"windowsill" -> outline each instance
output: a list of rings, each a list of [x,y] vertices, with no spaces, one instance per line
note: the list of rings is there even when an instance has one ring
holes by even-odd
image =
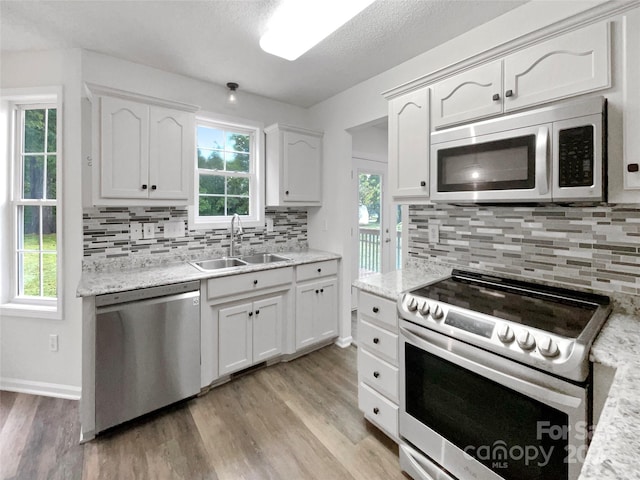
[[[231,219],[223,221],[217,222],[201,222],[189,221],[189,229],[194,230],[208,230],[225,229],[229,229],[231,224]],[[248,227],[265,227],[264,219],[260,220],[248,221],[241,220],[241,225],[243,228]]]
[[[18,303],[6,303],[4,304],[0,304],[0,314],[4,317],[22,317],[38,319],[45,319],[58,320],[62,319],[62,312],[55,306],[49,306]]]

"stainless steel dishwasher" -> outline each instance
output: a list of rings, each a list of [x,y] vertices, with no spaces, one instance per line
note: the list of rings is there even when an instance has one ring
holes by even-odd
[[[200,381],[200,281],[183,283],[96,296],[96,327],[95,424],[98,432],[198,393]]]

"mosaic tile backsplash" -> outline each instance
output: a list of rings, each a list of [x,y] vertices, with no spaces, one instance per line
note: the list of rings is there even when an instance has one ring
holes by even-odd
[[[230,228],[210,230],[188,230],[188,212],[186,208],[172,207],[101,207],[97,208],[84,208],[83,213],[83,241],[84,253],[83,270],[92,270],[101,263],[112,261],[142,265],[150,258],[169,258],[181,259],[198,258],[201,254],[222,255],[227,254],[230,243]],[[307,209],[279,208],[265,209],[265,217],[273,220],[273,231],[268,233],[264,227],[244,227],[240,242],[235,244],[241,254],[268,251],[300,250],[307,247]],[[155,238],[135,240],[130,239],[130,222],[155,223]],[[164,223],[171,221],[185,221],[185,236],[176,238],[164,238]]]
[[[434,261],[500,274],[519,276],[534,280],[558,282],[579,288],[636,295],[640,295],[640,205],[583,207],[547,206],[542,207],[484,206],[462,206],[428,204],[409,206],[409,258]],[[428,228],[432,223],[439,226],[440,240],[438,244],[429,243]]]

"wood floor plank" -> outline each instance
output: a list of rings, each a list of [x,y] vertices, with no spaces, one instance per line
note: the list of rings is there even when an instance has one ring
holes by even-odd
[[[15,399],[18,395],[17,393],[11,392],[0,391],[0,433],[4,425],[9,414],[13,406]]]
[[[0,433],[0,476],[3,478],[11,478],[17,475],[19,466],[27,441],[36,412],[38,405],[42,398],[34,395],[21,395],[16,398]]]

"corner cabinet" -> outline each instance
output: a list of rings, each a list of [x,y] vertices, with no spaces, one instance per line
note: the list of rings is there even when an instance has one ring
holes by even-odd
[[[389,174],[391,194],[395,202],[408,202],[426,200],[429,194],[429,170],[430,116],[429,91],[428,87],[423,88],[403,94],[390,100],[389,105]]]
[[[193,183],[195,164],[195,112],[198,107],[176,103],[93,85],[87,85],[92,105],[92,204],[97,205],[187,205],[193,202]]]
[[[296,292],[296,350],[334,338],[338,335],[338,297],[337,260],[331,260],[297,266],[296,279],[297,283]]]
[[[322,141],[323,133],[282,124],[275,124],[265,128],[266,142],[266,206],[320,206],[322,202]]]

